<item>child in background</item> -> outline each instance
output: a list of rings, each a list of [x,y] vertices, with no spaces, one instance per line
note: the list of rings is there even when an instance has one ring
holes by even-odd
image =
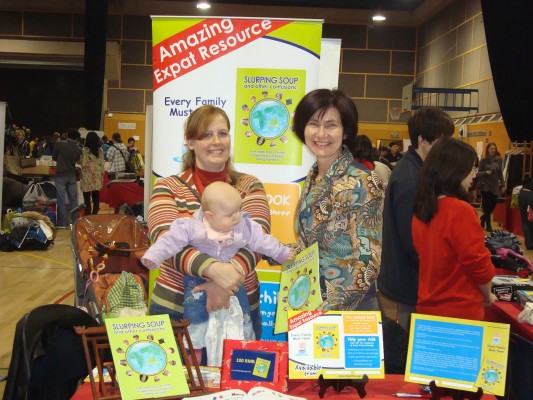
[[[177,254],[186,246],[191,245],[222,262],[228,262],[237,253],[240,248],[247,247],[253,251],[263,254],[282,264],[295,258],[296,250],[281,244],[272,236],[264,233],[262,227],[250,218],[248,214],[240,212],[242,201],[239,192],[229,184],[222,182],[213,182],[205,188],[202,198],[202,206],[191,219],[177,219],[171,225],[169,232],[160,237],[143,256],[141,260],[148,269],[155,269],[165,260]],[[208,324],[208,313],[206,309],[206,300],[203,292],[195,287],[205,282],[204,278],[186,275],[184,281],[185,298],[184,307],[184,317],[190,320],[189,330],[197,359],[201,360],[201,349],[206,346],[205,340]],[[250,307],[244,285],[233,290],[244,315],[250,315]],[[251,319],[249,318],[243,322],[244,340],[255,340]]]

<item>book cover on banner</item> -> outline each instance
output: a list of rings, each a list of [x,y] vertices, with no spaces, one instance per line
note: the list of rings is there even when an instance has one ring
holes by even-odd
[[[376,311],[305,311],[301,312],[289,311],[288,327],[289,365],[289,379],[317,379],[321,374],[326,379],[355,379],[367,375],[370,379],[384,378],[384,357],[381,313]]]
[[[260,387],[269,388],[278,391],[287,391],[288,387],[287,372],[288,363],[287,342],[234,340],[224,339],[223,360],[221,368],[221,376],[220,389],[235,389],[248,390],[254,387]]]
[[[505,392],[505,386],[510,329],[508,324],[442,317],[418,314],[412,314],[405,380],[409,382],[424,384],[435,381],[436,386],[475,392],[480,388],[486,393],[498,396],[503,396]]]
[[[243,68],[238,68],[236,72],[236,98],[235,139],[235,153],[234,157],[236,163],[288,165],[302,165],[302,144],[295,134],[293,124],[293,117],[296,106],[301,98],[305,95],[306,85],[306,70],[293,69]]]
[[[294,261],[284,264],[284,269],[281,273],[280,285],[279,289],[275,321],[274,332],[276,334],[287,332],[287,321],[288,311],[315,310],[322,302],[319,279],[319,255],[318,244],[315,243],[297,255]]]
[[[190,393],[169,316],[164,315],[124,318],[114,318],[106,319],[105,322],[117,378],[120,388],[121,396],[123,400],[164,397]]]

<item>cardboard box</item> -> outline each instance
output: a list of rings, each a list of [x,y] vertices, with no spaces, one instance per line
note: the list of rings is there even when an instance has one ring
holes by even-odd
[[[492,281],[492,292],[497,296],[500,301],[519,302],[517,291],[520,290],[526,290],[528,291],[533,290],[533,280],[522,278],[518,276],[508,275],[496,275]]]
[[[533,291],[527,290],[518,290],[517,293],[518,300],[521,306],[524,307],[527,302],[529,302],[533,303]]]

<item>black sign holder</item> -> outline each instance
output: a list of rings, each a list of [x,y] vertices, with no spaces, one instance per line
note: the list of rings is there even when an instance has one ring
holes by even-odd
[[[358,379],[324,379],[322,374],[318,379],[318,384],[320,389],[318,395],[322,399],[328,387],[332,387],[334,391],[338,393],[342,391],[346,387],[351,387],[355,388],[360,398],[364,398],[367,394],[365,386],[368,381],[368,377],[365,373],[362,378]]]
[[[451,396],[453,400],[462,400],[466,399],[473,400],[480,400],[483,395],[483,390],[480,388],[478,388],[477,392],[473,392],[456,389],[444,388],[436,385],[435,381],[431,381],[429,385],[431,390],[432,396],[429,400],[439,400],[446,396]]]

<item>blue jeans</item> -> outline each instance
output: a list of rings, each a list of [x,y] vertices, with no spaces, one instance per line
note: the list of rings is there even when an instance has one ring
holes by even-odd
[[[70,175],[56,175],[54,178],[57,194],[57,226],[63,227],[67,227],[67,219],[65,203],[65,193],[67,194],[69,202],[70,211],[78,206],[78,199],[77,182],[75,174]],[[72,224],[75,221],[71,221]]]
[[[150,303],[149,311],[150,315],[155,315],[168,314],[171,321],[180,321],[185,319],[184,314],[174,310],[168,308],[157,303],[152,300]],[[255,335],[257,339],[261,338],[262,329],[261,320],[261,316],[259,307],[252,311],[250,311],[249,302],[246,296],[247,311],[250,317]],[[243,305],[244,303],[241,302],[240,297],[238,297],[242,309],[243,307],[243,315],[245,311]],[[185,287],[185,292],[189,291],[189,296],[192,289],[193,288],[187,289],[187,284]],[[207,315],[205,308],[205,298],[204,300],[204,308],[202,311]],[[242,286],[238,293],[242,290],[245,294],[244,286],[243,288]],[[199,279],[203,281],[201,278],[196,278]],[[185,299],[187,295],[186,293]]]
[[[192,293],[192,290],[199,285],[207,281],[198,277],[186,275],[184,278],[184,318],[190,320],[191,325],[203,323],[208,321],[209,316],[206,310],[206,296],[205,292],[200,292],[196,294],[197,299]],[[235,294],[242,309],[243,314],[246,324],[250,319],[250,307],[246,291],[243,284]]]

